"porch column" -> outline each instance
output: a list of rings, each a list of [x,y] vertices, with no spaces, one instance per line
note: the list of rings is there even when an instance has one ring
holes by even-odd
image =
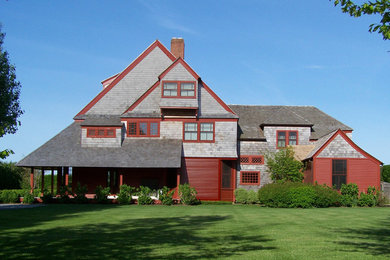
[[[237,162],[235,161],[234,160],[232,164],[233,166],[233,170],[232,168],[233,172],[232,174],[233,176],[233,202],[235,202],[235,192],[234,192],[237,187],[236,186],[237,178],[236,173],[237,175]]]
[[[57,168],[57,188],[56,193],[58,196],[61,187],[62,185],[62,167],[58,167],[60,168]]]
[[[55,193],[54,192],[54,170],[52,167],[51,172],[51,194]]]
[[[173,197],[177,199],[181,198],[179,197],[179,193],[180,177],[180,169],[177,169],[177,182],[176,191],[173,196]]]
[[[68,186],[69,184],[69,167],[65,167],[64,169],[65,175],[65,186]]]
[[[41,194],[43,197],[44,189],[44,168],[41,168]]]
[[[122,186],[123,184],[123,173],[120,173],[119,176],[119,186]]]
[[[32,166],[30,174],[30,189],[31,187],[30,193],[33,194],[34,184],[34,169]]]

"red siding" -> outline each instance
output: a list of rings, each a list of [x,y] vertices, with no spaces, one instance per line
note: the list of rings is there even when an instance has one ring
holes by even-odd
[[[308,183],[313,184],[313,178],[312,165],[312,161],[308,161],[306,167],[305,171],[304,172],[304,183]]]
[[[356,183],[358,186],[360,191],[366,191],[369,186],[374,186],[379,188],[380,184],[380,169],[379,164],[369,159],[343,158],[347,160],[347,183]],[[314,161],[314,177],[313,182],[317,181],[319,185],[320,184],[326,184],[332,188],[332,158],[315,158]],[[342,158],[334,158],[337,159],[344,159]]]
[[[317,182],[319,184],[325,184],[331,187],[332,187],[332,159],[330,158],[318,158],[314,159],[314,165],[313,169],[314,171],[313,178],[313,182]]]
[[[78,182],[82,185],[82,186],[87,185],[88,189],[88,193],[95,193],[95,190],[97,186],[101,185],[102,187],[106,187],[107,185],[107,169],[101,168],[84,168],[74,167],[72,171],[72,187],[74,191]]]
[[[197,197],[202,200],[219,200],[219,159],[209,158],[208,159],[202,158],[185,158],[183,167],[186,168],[182,170],[187,174],[186,178],[189,184],[195,188],[198,193]]]
[[[360,191],[367,191],[368,186],[374,186],[378,188],[380,187],[380,170],[379,165],[371,160],[365,159],[348,159],[347,164],[348,173],[347,174],[347,179],[348,183],[356,183],[358,186]]]

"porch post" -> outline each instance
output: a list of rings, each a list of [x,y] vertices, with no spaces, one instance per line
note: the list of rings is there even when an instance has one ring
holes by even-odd
[[[57,170],[57,188],[56,193],[58,196],[61,187],[62,185],[62,167],[59,167]]]
[[[177,180],[176,193],[175,191],[174,196],[176,199],[180,199],[179,194],[180,177],[180,169],[177,169]]]
[[[232,173],[233,177],[233,202],[235,202],[235,192],[234,192],[237,187],[236,186],[237,178],[236,173],[237,175],[237,162],[235,161],[233,161],[233,167],[232,171],[233,169],[233,175]]]
[[[44,169],[42,166],[41,171],[41,194],[43,197],[44,189]]]
[[[51,168],[51,194],[55,193],[54,192],[54,170],[55,169]]]
[[[31,187],[30,193],[33,194],[34,184],[34,169],[35,168],[31,167],[30,178],[30,189]]]
[[[65,170],[65,186],[68,186],[69,182],[69,167],[65,167],[64,172]]]
[[[120,173],[119,176],[119,186],[122,186],[123,184],[123,173]]]

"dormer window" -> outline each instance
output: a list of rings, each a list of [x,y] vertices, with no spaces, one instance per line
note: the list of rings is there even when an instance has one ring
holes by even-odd
[[[162,97],[179,98],[195,98],[196,96],[196,82],[186,81],[164,81],[162,85]]]
[[[277,131],[277,148],[283,148],[289,145],[297,145],[298,143],[298,132],[296,131]]]

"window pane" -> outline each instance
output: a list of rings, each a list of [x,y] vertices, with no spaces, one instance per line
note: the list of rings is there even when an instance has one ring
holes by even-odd
[[[108,129],[107,132],[107,136],[109,136],[113,137],[114,135],[114,130],[112,129]]]
[[[94,129],[88,129],[88,136],[95,136],[96,134],[96,130]]]
[[[104,136],[104,130],[103,129],[99,129],[98,132],[98,136]]]
[[[158,134],[158,123],[150,123],[150,135],[153,136],[157,136]]]
[[[213,134],[214,136],[213,129],[213,124],[211,123],[201,123],[200,126],[200,140],[204,140],[211,141],[213,140]]]
[[[335,185],[337,189],[340,189],[342,184],[346,184],[347,174],[347,165],[346,160],[332,160],[332,184],[334,187]]]
[[[185,123],[185,131],[197,131],[197,123]]]
[[[201,131],[213,131],[213,124],[211,123],[201,123]]]
[[[204,140],[211,141],[213,140],[213,133],[207,133],[201,132],[200,135],[200,140]]]
[[[195,87],[194,83],[181,83],[181,96],[195,96]]]
[[[171,82],[173,83],[164,83],[163,88],[163,96],[177,96],[177,83]]]
[[[147,135],[147,131],[148,133],[147,128],[147,123],[142,123],[138,124],[140,125],[140,135]]]
[[[285,147],[286,145],[286,132],[278,132],[278,137],[277,135],[278,141],[278,142],[277,146],[280,147]]]
[[[129,123],[129,135],[137,135],[137,123],[133,122]]]
[[[196,133],[190,132],[185,132],[185,137],[184,135],[185,139],[183,140],[197,140],[197,133],[195,132]]]

